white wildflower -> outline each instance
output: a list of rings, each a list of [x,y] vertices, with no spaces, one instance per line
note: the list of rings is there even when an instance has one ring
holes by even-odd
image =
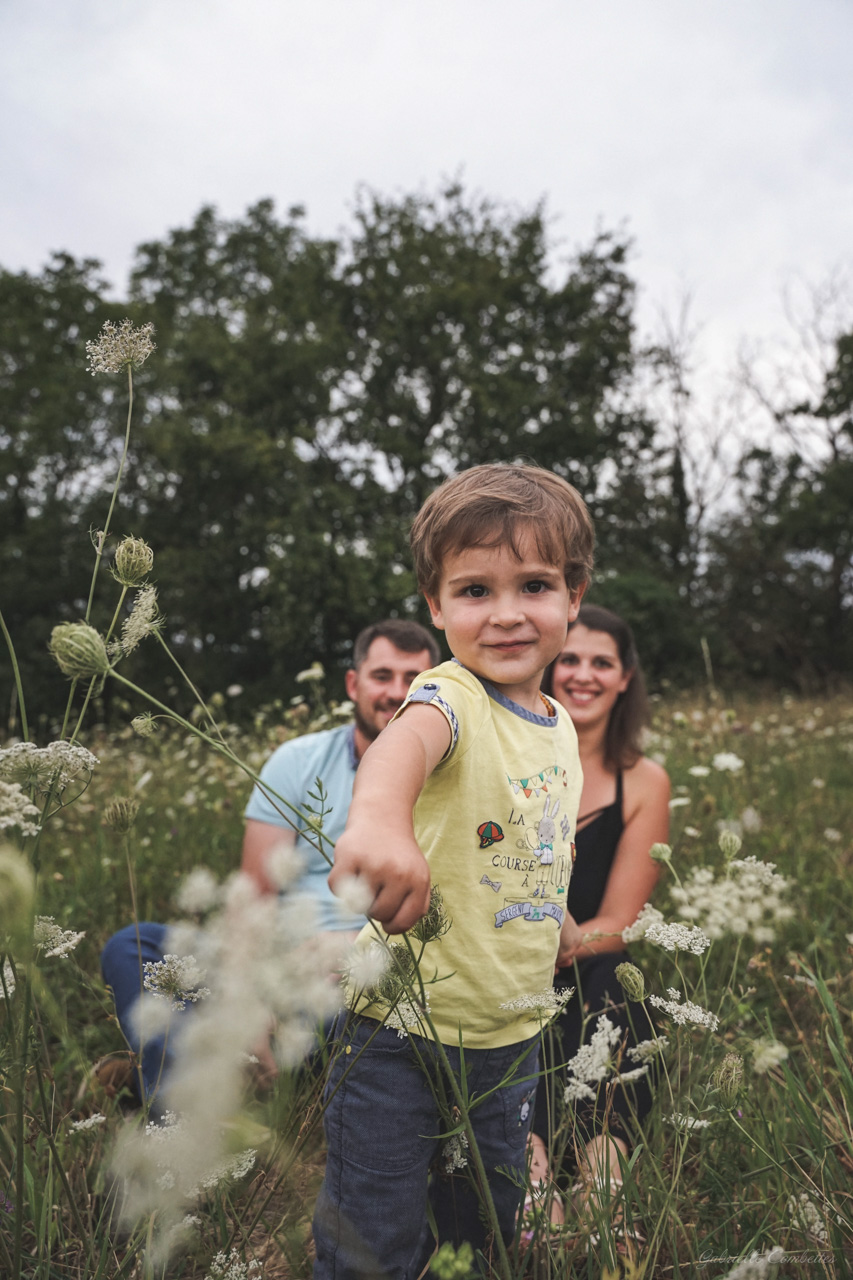
[[[206,973],[193,955],[180,956],[173,954],[165,954],[161,962],[145,962],[143,966],[143,985],[145,990],[156,996],[166,999],[171,1009],[181,1011],[186,1008],[187,1003],[194,1003],[210,995],[210,989],[202,986]]]
[[[5,999],[10,999],[16,988],[15,976],[10,961],[6,960],[3,965],[2,978],[2,982],[0,982],[0,995]]]
[[[528,1010],[549,1016],[559,1012],[563,1009],[573,995],[576,988],[554,988],[549,986],[538,992],[520,996],[499,1005],[500,1010],[515,1011],[523,1011]]]
[[[40,829],[40,811],[29,799],[19,783],[0,781],[0,832],[16,827],[24,838],[37,835]]]
[[[85,932],[76,932],[68,930],[62,930],[56,923],[53,916],[41,916],[36,918],[34,926],[33,940],[37,949],[43,951],[45,958],[56,957],[64,959],[74,949],[85,936]]]
[[[718,844],[725,857],[729,858],[734,856],[739,851],[742,844],[743,826],[739,819],[722,819],[717,821],[716,826],[718,834]]]
[[[829,1244],[829,1235],[828,1226],[825,1215],[821,1213],[820,1207],[808,1193],[800,1192],[796,1197],[790,1196],[787,1203],[787,1211],[791,1219],[791,1225],[822,1245]]]
[[[652,923],[646,928],[645,939],[670,951],[686,951],[696,955],[702,955],[711,944],[710,938],[697,927],[690,927],[676,923]]]
[[[648,1000],[652,1005],[670,1016],[676,1025],[690,1025],[698,1027],[707,1027],[712,1031],[716,1030],[720,1019],[713,1013],[690,1001],[683,1001],[680,992],[674,988],[669,988],[668,993],[670,1000],[665,1000],[661,997],[651,995]]]
[[[688,806],[691,802],[689,797],[685,796],[678,796],[672,798],[669,802],[669,809],[671,810],[682,807]]]
[[[709,776],[711,771],[708,766],[700,765],[696,765],[689,768],[688,773],[692,776],[702,778]]]
[[[468,1152],[469,1146],[467,1136],[463,1131],[446,1140],[442,1148],[441,1159],[444,1170],[447,1174],[451,1174],[455,1171],[466,1167],[468,1163]]]
[[[811,781],[811,786],[816,789],[825,789],[826,784],[825,780],[819,777],[814,777]]]
[[[372,938],[366,944],[354,945],[348,957],[344,970],[347,985],[355,992],[362,992],[374,987],[387,972],[390,962],[390,952],[387,946],[378,939]]]
[[[369,910],[375,897],[374,891],[365,877],[348,875],[342,878],[335,887],[335,894],[352,914],[367,916]]]
[[[627,1056],[633,1061],[640,1063],[646,1063],[663,1053],[668,1048],[669,1042],[666,1036],[659,1036],[652,1039],[644,1040],[626,1050]]]
[[[718,752],[713,758],[712,763],[714,768],[721,772],[725,772],[738,773],[744,766],[744,761],[734,753],[730,752]]]
[[[59,740],[41,749],[30,743],[17,743],[10,747],[0,749],[0,776],[20,784],[24,789],[44,794],[60,795],[72,781],[88,784],[98,760],[91,752],[79,745]]]
[[[72,1132],[81,1132],[95,1129],[106,1123],[106,1116],[100,1113],[96,1113],[86,1118],[72,1122],[70,1128]]]
[[[746,1258],[739,1263],[722,1280],[773,1280],[777,1273],[777,1268],[786,1258],[785,1250],[779,1246],[776,1246],[766,1253],[754,1251]]]
[[[128,317],[118,325],[111,321],[105,322],[97,339],[86,342],[87,366],[93,376],[100,373],[117,373],[128,366],[138,369],[156,348],[153,341],[154,325],[149,322],[136,328]]]
[[[232,684],[227,687],[225,695],[231,698],[236,698],[242,695],[243,691],[243,686],[239,684]]]
[[[630,1083],[646,1076],[649,1072],[649,1065],[643,1065],[625,1072],[620,1072],[613,1076],[613,1080],[621,1084]]]
[[[213,909],[219,901],[219,885],[217,879],[207,868],[197,867],[186,876],[176,896],[176,904],[181,912],[188,914],[203,914]]]
[[[643,907],[634,923],[623,930],[622,938],[625,943],[640,941],[645,935],[650,925],[664,923],[664,918],[662,913],[647,902]]]
[[[614,1054],[622,1039],[622,1031],[605,1015],[599,1015],[595,1029],[588,1043],[582,1044],[575,1055],[567,1064],[567,1077],[564,1097],[567,1103],[586,1100],[591,1101],[595,1100],[595,1092],[589,1085],[603,1081],[613,1072]]]
[[[206,1280],[261,1280],[262,1270],[261,1265],[257,1260],[246,1263],[235,1249],[231,1248],[227,1256],[223,1250],[216,1254],[212,1262]]]
[[[754,834],[761,830],[762,824],[762,818],[758,811],[752,806],[748,806],[742,811],[740,819],[743,831],[749,834]]]
[[[423,1008],[418,1000],[404,993],[400,997],[393,1008],[389,1010],[384,1019],[384,1023],[388,1027],[396,1030],[400,1039],[405,1039],[410,1031],[423,1033],[423,1019],[424,1013],[430,1013],[430,994],[427,989],[424,993],[425,1003]]]
[[[304,869],[304,863],[303,859],[292,844],[281,841],[268,850],[264,864],[264,871],[271,884],[279,891],[283,891],[298,881]]]
[[[702,834],[697,828],[690,826],[686,826],[684,829],[683,834],[692,838],[697,838]]]
[[[823,834],[825,839],[829,842],[835,843],[841,841],[842,837],[842,833],[837,829],[830,827],[825,829]]]
[[[757,1074],[764,1074],[787,1059],[789,1055],[789,1051],[784,1045],[769,1037],[764,1037],[754,1042],[751,1048],[753,1059],[753,1071]]]
[[[711,1122],[707,1119],[703,1119],[682,1114],[678,1112],[673,1112],[666,1119],[676,1127],[684,1131],[691,1131],[700,1130],[709,1127]]]
[[[143,639],[159,631],[162,627],[165,621],[159,611],[156,588],[148,584],[137,592],[132,610],[122,627],[121,648],[125,654],[129,654],[135,650]]]
[[[672,887],[670,893],[678,915],[698,926],[713,941],[730,934],[751,936],[758,941],[771,940],[775,935],[775,926],[793,917],[793,908],[784,900],[793,882],[775,872],[775,865],[750,857],[745,859],[731,858],[724,875],[717,878],[709,868],[694,868],[681,884]]]
[[[315,661],[309,668],[301,671],[295,676],[295,681],[299,683],[320,681],[324,679],[325,673],[323,666],[319,661]]]

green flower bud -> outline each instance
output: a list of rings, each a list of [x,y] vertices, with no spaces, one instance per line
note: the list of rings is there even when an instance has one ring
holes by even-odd
[[[430,942],[443,936],[450,928],[451,922],[446,914],[440,889],[434,886],[431,890],[429,907],[427,912],[413,927],[409,932],[411,936],[424,943]]]
[[[125,797],[115,797],[107,806],[104,813],[104,822],[120,834],[127,833],[134,825],[140,802],[136,799]]]
[[[440,1280],[466,1280],[475,1273],[475,1262],[473,1248],[469,1242],[463,1242],[457,1252],[450,1241],[445,1241],[437,1251],[430,1264],[430,1271]]]
[[[712,1084],[718,1090],[722,1105],[727,1109],[732,1109],[741,1091],[744,1071],[744,1060],[740,1054],[733,1052],[728,1052],[725,1056],[720,1066],[712,1076]]]
[[[0,940],[8,937],[10,941],[9,950],[16,951],[21,943],[29,945],[31,937],[34,885],[34,875],[30,865],[20,852],[8,845],[1,845],[0,850]]]
[[[143,540],[130,536],[123,539],[117,547],[111,571],[115,579],[124,587],[133,588],[141,586],[153,568],[154,558],[153,549]]]
[[[132,719],[131,724],[132,730],[141,737],[146,738],[151,737],[157,730],[155,718],[150,712],[144,712]]]
[[[718,841],[719,847],[725,858],[729,860],[735,857],[741,849],[742,843],[741,837],[733,831],[729,830],[723,830],[720,835]]]
[[[649,852],[649,856],[655,861],[670,864],[671,862],[672,850],[670,845],[660,842],[653,844]]]
[[[637,1002],[642,1001],[645,996],[645,989],[644,976],[637,966],[627,962],[616,966],[614,971],[617,979],[629,1000]]]
[[[94,628],[83,622],[57,624],[53,629],[48,648],[64,675],[75,679],[108,674],[109,662],[104,640]]]

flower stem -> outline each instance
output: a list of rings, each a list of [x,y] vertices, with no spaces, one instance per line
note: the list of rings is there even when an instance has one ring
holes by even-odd
[[[95,564],[91,581],[85,619],[88,624],[90,618],[96,582],[108,534],[129,447],[130,431],[134,396],[133,391],[132,366],[129,362],[127,366],[128,384],[128,410],[124,443],[118,472],[113,491],[104,529],[99,533],[97,542]]]
[[[10,656],[14,675],[23,737],[24,742],[29,740],[29,734],[24,695],[20,672],[12,639],[0,609],[0,624]]]

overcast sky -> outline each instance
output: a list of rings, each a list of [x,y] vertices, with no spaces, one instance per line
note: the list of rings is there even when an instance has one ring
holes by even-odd
[[[631,268],[641,287],[641,319],[647,324],[658,304],[673,308],[685,287],[692,291],[710,362],[723,363],[742,335],[757,338],[781,329],[780,290],[795,274],[816,281],[853,262],[853,2],[847,0],[427,0],[0,0],[0,266],[39,271],[53,249],[98,258],[121,295],[136,244],[188,223],[206,202],[235,217],[260,198],[272,196],[280,209],[305,204],[309,232],[334,233],[346,224],[359,182],[387,194],[436,189],[443,178],[460,174],[471,189],[523,208],[545,197],[565,253],[589,243],[598,227],[627,229],[635,244]]]

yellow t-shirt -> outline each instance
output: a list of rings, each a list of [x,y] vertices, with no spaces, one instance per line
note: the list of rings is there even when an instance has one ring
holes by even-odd
[[[543,700],[541,716],[525,710],[454,661],[420,674],[398,714],[403,716],[409,703],[428,703],[447,718],[453,735],[451,748],[424,785],[414,811],[416,840],[430,865],[432,884],[440,889],[451,928],[426,946],[419,970],[428,985],[430,1013],[440,1041],[458,1045],[460,1030],[466,1047],[491,1048],[514,1044],[536,1034],[541,1023],[534,1009],[503,1009],[499,1006],[551,987],[574,852],[574,834],[582,781],[575,730],[566,711]],[[382,1017],[382,1008],[356,997],[354,1006],[370,1016]],[[366,926],[358,943],[377,937],[373,925]]]

